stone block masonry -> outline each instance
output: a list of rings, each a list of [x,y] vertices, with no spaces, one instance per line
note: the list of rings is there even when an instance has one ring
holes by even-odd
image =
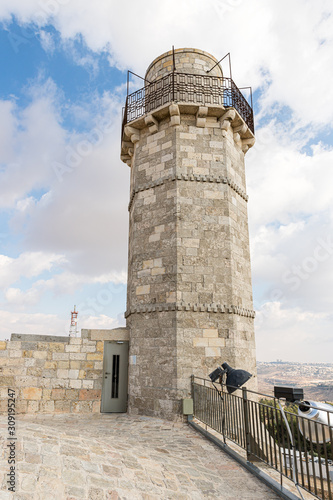
[[[95,413],[100,411],[103,369],[104,340],[112,339],[112,335],[117,339],[126,339],[126,329],[119,329],[114,331],[88,330],[82,330],[82,337],[78,338],[19,335],[12,335],[13,339],[21,340],[0,341],[0,413],[7,413],[8,388],[16,390],[16,413],[54,412]]]
[[[253,133],[238,111],[215,100],[214,88],[222,83],[222,70],[213,56],[197,49],[186,48],[175,51],[163,54],[153,61],[146,72],[146,80],[152,83],[152,89],[163,88],[165,82],[172,81],[173,61],[179,77],[172,93],[174,100],[156,96],[156,108],[152,98],[154,90],[146,89],[148,112],[125,124],[122,140],[122,159],[131,169],[131,184],[129,206],[129,257],[126,319],[130,334],[130,355],[137,361],[129,367],[129,412],[174,419],[181,414],[181,399],[190,396],[190,380],[192,374],[206,378],[211,371],[223,362],[229,363],[232,367],[245,369],[254,375],[247,387],[256,389],[256,362],[250,256],[248,230],[246,181],[244,158],[247,151],[254,143]]]

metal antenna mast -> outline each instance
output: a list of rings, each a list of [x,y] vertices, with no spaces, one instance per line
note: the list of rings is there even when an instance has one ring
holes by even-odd
[[[78,311],[76,311],[76,305],[74,305],[74,311],[71,312],[71,322],[69,332],[69,337],[78,337],[77,321]]]

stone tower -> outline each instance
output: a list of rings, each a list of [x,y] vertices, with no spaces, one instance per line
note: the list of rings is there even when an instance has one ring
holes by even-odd
[[[173,418],[181,414],[181,399],[190,396],[190,378],[192,374],[204,377],[224,361],[233,367],[245,369],[255,375],[247,386],[256,388],[256,361],[247,208],[244,155],[254,142],[252,109],[231,79],[223,77],[222,69],[213,56],[201,50],[184,48],[162,54],[151,63],[146,73],[144,88],[128,96],[123,121],[121,159],[131,167],[131,180],[129,210],[129,251],[127,309],[125,314],[130,331],[129,412]]]

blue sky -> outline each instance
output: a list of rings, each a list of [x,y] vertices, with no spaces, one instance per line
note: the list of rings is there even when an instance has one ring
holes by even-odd
[[[126,69],[142,75],[152,59],[173,47],[191,46],[208,51],[219,59],[230,51],[234,80],[240,86],[253,85],[257,144],[246,155],[249,220],[258,360],[333,361],[333,133],[332,129],[333,109],[333,9],[330,1],[208,0],[121,2],[101,0],[94,4],[86,0],[0,0],[0,338],[9,338],[11,333],[45,333],[63,335],[68,333],[71,308],[77,304],[80,328],[112,328],[124,324],[123,313],[126,307],[129,170],[119,159],[121,114],[126,92]]]

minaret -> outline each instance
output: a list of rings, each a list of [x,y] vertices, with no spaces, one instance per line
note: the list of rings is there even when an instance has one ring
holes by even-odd
[[[204,377],[220,364],[226,362],[234,368],[242,368],[254,374],[248,387],[256,389],[256,360],[247,208],[244,155],[254,143],[253,115],[251,107],[231,79],[223,77],[222,69],[213,56],[201,50],[184,48],[162,54],[151,63],[146,73],[144,88],[128,96],[125,109],[122,136],[122,160],[131,167],[131,180],[129,210],[129,249],[127,310],[125,314],[130,332],[129,412],[176,419],[181,413],[181,399],[190,396],[190,378],[192,374]]]

